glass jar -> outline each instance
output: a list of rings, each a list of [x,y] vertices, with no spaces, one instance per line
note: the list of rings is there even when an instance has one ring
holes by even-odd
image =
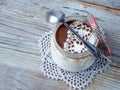
[[[75,72],[82,71],[88,68],[89,67],[95,62],[96,58],[96,57],[93,56],[88,50],[84,52],[80,53],[71,53],[64,50],[60,45],[59,43],[58,45],[58,39],[61,39],[62,40],[64,36],[63,37],[63,33],[66,31],[62,31],[62,30],[61,28],[60,34],[60,38],[57,38],[59,28],[64,26],[65,29],[65,27],[62,23],[58,23],[53,29],[54,30],[53,35],[51,41],[51,47],[52,57],[56,64],[61,68],[65,70]],[[86,23],[87,25],[88,23],[87,18],[79,15],[78,14],[74,14],[76,15],[69,16],[65,18],[65,21],[69,24],[75,21],[81,21]],[[98,42],[97,36],[96,36],[93,32],[91,37],[95,36],[93,37],[95,37],[92,43],[93,45],[97,46]]]

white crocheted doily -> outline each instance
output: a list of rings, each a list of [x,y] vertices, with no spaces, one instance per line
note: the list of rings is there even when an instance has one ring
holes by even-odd
[[[107,69],[108,68],[110,63],[106,60],[103,58],[99,59],[101,60],[96,60],[93,65],[86,70],[79,72],[72,72],[66,71],[58,67],[53,60],[51,54],[51,36],[53,33],[54,32],[50,31],[42,35],[38,41],[39,41],[39,47],[41,55],[41,59],[42,61],[40,65],[41,72],[45,75],[43,76],[48,76],[46,77],[58,80],[61,80],[71,87],[72,88],[79,90],[83,89],[84,88],[90,84],[88,83],[91,83],[97,73],[99,73]]]

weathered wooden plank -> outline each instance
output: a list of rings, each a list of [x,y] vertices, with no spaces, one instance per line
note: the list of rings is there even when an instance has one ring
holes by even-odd
[[[112,8],[116,9],[120,9],[120,0],[83,0],[81,1],[86,1],[86,2],[94,4],[101,5]]]
[[[15,32],[21,31],[21,34],[23,32],[23,34],[29,33],[28,34],[29,34],[33,36],[34,35],[34,36],[40,36],[41,33],[44,33],[42,32],[43,30],[42,24],[41,27],[39,29],[34,27],[32,28],[32,27],[30,27],[32,24],[30,24],[27,26],[25,24],[22,24],[22,22],[15,23],[15,21],[12,21],[12,18],[10,20],[6,20],[4,19],[4,20],[3,19],[0,19],[0,25],[1,25],[1,27],[7,27],[10,28],[14,30],[11,30],[11,33],[13,31],[14,32],[15,31]],[[1,30],[2,31],[2,29]],[[33,25],[34,26],[34,25]],[[37,25],[36,25],[37,26]],[[21,27],[22,26],[22,27]],[[44,31],[45,31],[45,30]]]
[[[7,66],[3,64],[0,64],[0,75],[2,78],[0,80],[3,81],[7,80],[7,82],[0,82],[1,86],[2,85],[4,86],[0,87],[1,90],[6,90],[10,89],[15,90],[34,90],[32,89],[39,90],[67,90],[69,90],[67,89],[72,90],[74,89],[70,89],[69,88],[69,87],[64,84],[64,82],[54,80],[46,78],[47,77],[42,76],[42,75],[39,71],[39,70],[32,71],[27,69],[12,67],[7,65]],[[84,90],[102,90],[100,89],[107,90],[113,90],[115,87],[115,90],[119,90],[120,88],[120,84],[119,80],[120,78],[116,78],[114,74],[117,73],[117,75],[120,75],[120,74],[119,70],[115,71],[110,69],[105,72],[101,74],[97,75],[92,84],[89,84],[91,85]],[[111,79],[111,76],[113,76],[115,77]],[[115,67],[113,67],[111,68],[115,69]]]
[[[37,73],[36,71],[32,71],[18,68],[16,68],[4,65],[5,64],[0,64],[0,76],[3,78],[0,78],[0,85],[4,85],[1,87],[0,86],[0,90],[34,90],[32,89],[37,90],[49,90],[47,89],[52,90],[64,90],[68,88],[67,86],[66,88],[64,83],[61,83],[61,81],[57,81],[43,77],[39,71],[37,69]]]
[[[34,54],[28,53],[21,51],[19,51],[11,49],[0,47],[0,63],[1,63],[15,67],[26,69],[33,70],[39,69],[41,60],[40,61],[40,56]]]

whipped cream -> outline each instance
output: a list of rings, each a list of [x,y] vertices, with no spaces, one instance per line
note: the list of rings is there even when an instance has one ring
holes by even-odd
[[[67,38],[65,42],[64,43],[64,49],[63,47],[64,50],[69,52],[72,53],[80,53],[84,52],[88,50],[87,48],[82,41],[77,38],[69,29],[67,32]],[[89,26],[87,26],[89,25],[85,23],[80,21],[77,21],[73,22],[71,25],[70,23],[70,27],[74,29],[80,36],[86,40],[87,40],[92,44],[94,44],[96,40],[94,34],[92,34],[93,31],[91,27]]]

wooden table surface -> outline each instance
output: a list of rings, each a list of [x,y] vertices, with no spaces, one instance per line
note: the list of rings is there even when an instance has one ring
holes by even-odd
[[[110,69],[109,69],[102,73],[97,75],[94,80],[90,85],[90,86],[83,90],[120,90],[120,1],[118,0],[106,0],[96,1],[98,0],[43,0],[0,0],[0,90],[71,90],[64,82],[60,81],[53,80],[43,76],[40,71],[39,67],[40,67],[41,60],[37,41],[40,36],[46,31],[50,30],[51,25],[46,22],[45,19],[45,12],[49,10],[61,10],[66,13],[67,16],[72,15],[74,14],[72,13],[79,13],[82,15],[86,16],[86,12],[89,12],[93,14],[96,18],[100,26],[101,26],[105,29],[107,37],[107,42],[109,45],[112,52],[111,57],[112,61]]]

